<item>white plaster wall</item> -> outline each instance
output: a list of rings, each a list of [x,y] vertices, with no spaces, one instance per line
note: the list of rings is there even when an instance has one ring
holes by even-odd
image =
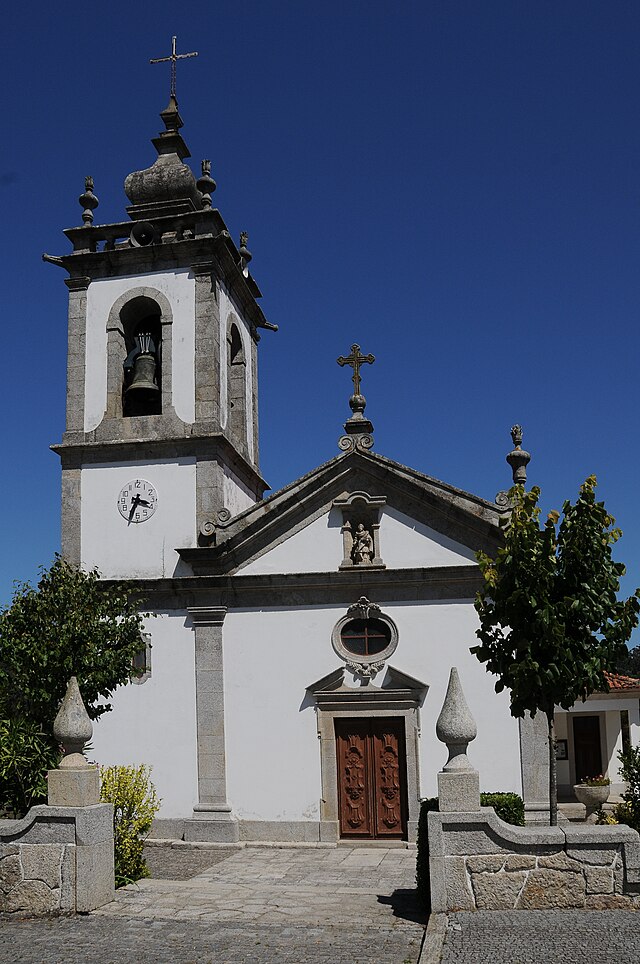
[[[476,564],[474,552],[393,508],[387,505],[380,520],[380,546],[382,559],[388,568],[432,567]],[[343,559],[342,512],[338,509],[332,509],[283,542],[254,560],[242,569],[243,574],[263,574],[330,571],[338,569]]]
[[[132,683],[117,690],[111,699],[113,709],[94,723],[91,757],[101,765],[138,765],[143,763],[153,767],[152,780],[162,801],[161,818],[192,816],[193,807],[197,802],[197,774],[195,696],[194,639],[193,629],[186,624],[186,613],[163,613],[148,620],[146,628],[151,635],[151,676],[142,683]]]
[[[226,427],[228,418],[227,397],[227,377],[228,347],[227,336],[229,327],[232,322],[236,323],[242,342],[245,361],[245,373],[246,423],[247,443],[249,456],[253,460],[255,456],[254,450],[253,427],[253,374],[251,360],[251,338],[249,325],[240,310],[237,303],[225,285],[219,282],[220,319],[221,370],[220,375],[220,421],[222,429]]]
[[[342,665],[332,648],[330,638],[333,627],[346,608],[314,607],[297,610],[274,609],[230,611],[224,623],[224,657],[228,798],[237,815],[245,819],[288,820],[319,819],[320,779],[320,753],[314,708],[306,699],[306,687]],[[467,699],[478,726],[478,736],[468,750],[472,764],[480,770],[482,790],[521,791],[517,721],[510,717],[507,694],[495,695],[492,678],[468,650],[475,642],[476,615],[471,601],[381,605],[399,628],[399,645],[389,663],[430,686],[421,714],[422,732],[420,743],[421,790],[424,797],[437,794],[436,774],[446,761],[446,749],[435,737],[435,725],[445,696],[451,665],[457,665]]]
[[[477,565],[474,551],[430,528],[391,506],[386,506],[382,514],[380,529],[380,545],[382,557],[387,567],[395,568],[471,565]]]
[[[173,575],[180,558],[175,549],[195,546],[196,465],[194,458],[182,458],[174,460],[140,461],[125,463],[83,465],[81,475],[81,561],[84,568],[97,567],[104,578],[160,577]],[[127,525],[127,521],[119,513],[117,503],[119,493],[126,483],[137,478],[143,478],[156,488],[158,500],[155,514],[143,523]]]
[[[85,432],[92,431],[100,424],[106,409],[107,379],[106,327],[111,309],[116,300],[128,291],[143,286],[157,289],[168,299],[173,313],[172,336],[172,381],[173,403],[176,413],[184,422],[193,423],[195,415],[195,280],[187,269],[168,272],[153,272],[148,274],[93,280],[87,292],[86,358],[85,379]]]
[[[224,506],[234,515],[238,514],[256,502],[255,497],[238,477],[225,464],[224,469],[223,488]]]

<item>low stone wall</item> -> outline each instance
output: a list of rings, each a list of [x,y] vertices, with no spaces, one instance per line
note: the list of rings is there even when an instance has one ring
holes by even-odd
[[[432,911],[439,912],[485,910],[567,908],[607,908],[640,906],[640,836],[631,828],[624,826],[567,825],[560,827],[514,827],[499,820],[492,808],[482,808],[475,813],[433,812],[428,814],[429,857]]]
[[[109,803],[85,807],[33,807],[23,820],[0,820],[0,912],[38,914],[62,912],[88,912],[112,900],[114,895],[113,850],[113,808]]]

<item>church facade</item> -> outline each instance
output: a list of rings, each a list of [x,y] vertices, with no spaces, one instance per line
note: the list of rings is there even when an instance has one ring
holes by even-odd
[[[275,331],[259,307],[260,291],[250,272],[246,235],[236,246],[211,197],[215,187],[207,160],[197,181],[190,169],[177,102],[172,95],[154,144],[158,155],[152,167],[127,176],[128,218],[119,224],[94,225],[96,198],[90,178],[81,199],[83,226],[64,231],[74,250],[61,257],[44,257],[68,271],[69,323],[66,432],[56,449],[62,461],[62,549],[65,559],[84,568],[97,568],[105,579],[128,579],[144,593],[149,645],[140,658],[141,677],[114,695],[113,710],[95,725],[94,754],[99,764],[150,764],[162,805],[155,833],[192,840],[262,840],[415,839],[420,797],[433,795],[445,752],[434,733],[452,665],[458,667],[480,733],[471,754],[485,781],[483,789],[522,792],[531,811],[544,806],[546,763],[538,722],[513,720],[505,694],[495,695],[492,678],[470,653],[477,624],[473,600],[480,583],[475,551],[496,551],[501,507],[376,454],[360,384],[360,367],[373,359],[356,346],[338,361],[354,371],[350,412],[336,457],[267,498],[259,467],[257,358],[261,335]]]

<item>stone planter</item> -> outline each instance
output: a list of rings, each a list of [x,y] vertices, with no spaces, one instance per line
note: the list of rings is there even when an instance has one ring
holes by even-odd
[[[576,797],[580,803],[584,804],[586,808],[585,822],[595,822],[595,813],[602,808],[608,799],[610,792],[610,785],[595,786],[579,785],[574,785],[573,789]]]

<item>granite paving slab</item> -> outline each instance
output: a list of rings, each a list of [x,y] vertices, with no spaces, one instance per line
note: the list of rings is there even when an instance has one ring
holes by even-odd
[[[426,920],[415,905],[415,851],[347,848],[303,849],[247,847],[223,852],[174,848],[178,853],[159,854],[155,846],[151,864],[162,875],[119,890],[114,901],[89,915],[46,919],[0,919],[0,962],[29,964],[129,964],[134,961],[179,964],[233,964],[250,961],[254,964],[377,964],[417,964]],[[167,873],[181,874],[183,879],[169,879]]]

